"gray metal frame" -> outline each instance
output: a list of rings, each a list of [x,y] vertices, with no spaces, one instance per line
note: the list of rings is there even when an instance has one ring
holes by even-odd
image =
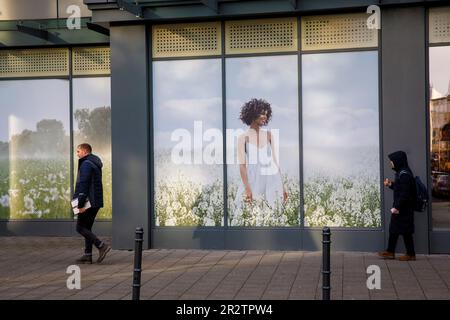
[[[163,227],[155,226],[151,227],[151,248],[187,248],[210,249],[267,249],[280,250],[293,249],[318,250],[321,245],[321,227],[304,227],[304,208],[300,205],[299,212],[299,225],[283,227],[254,227],[228,226],[227,187],[227,166],[223,164],[224,198],[224,227],[194,227],[172,226]],[[298,41],[298,47],[296,51],[288,52],[245,54],[225,54],[225,41],[224,23],[231,19],[220,19],[222,28],[222,55],[157,58],[153,58],[149,55],[148,61],[152,62],[203,59],[222,59],[222,128],[226,130],[226,58],[238,58],[268,56],[278,56],[297,55],[298,65],[299,143],[300,150],[303,150],[302,108],[302,55],[309,54],[368,51],[370,52],[377,51],[378,57],[379,100],[378,105],[379,110],[380,164],[380,182],[381,206],[384,207],[383,178],[382,162],[383,156],[382,149],[382,129],[381,60],[381,31],[378,32],[379,40],[377,47],[363,48],[326,50],[303,51],[301,47],[301,41]],[[380,250],[384,245],[384,226],[385,216],[382,210],[381,219],[383,225],[379,228],[333,228],[333,250]],[[303,181],[303,153],[301,152],[299,162],[300,169],[299,174],[300,183]],[[226,159],[226,135],[223,135],[223,147],[224,159]],[[300,22],[301,16],[296,15],[297,19],[298,35],[300,35],[301,24]],[[152,200],[151,221],[155,221],[154,203]],[[150,155],[150,166],[154,171],[153,149]],[[301,203],[304,203],[303,187],[302,182],[300,186]],[[154,176],[152,176],[151,193],[154,194]],[[149,95],[153,97],[153,86],[149,86]],[[153,111],[153,100],[149,104],[149,108]],[[147,30],[151,30],[152,25],[147,25]],[[200,19],[195,22],[205,21]],[[149,40],[149,48],[152,42]],[[150,138],[151,144],[154,138]]]
[[[226,128],[226,99],[227,95],[226,84],[226,59],[224,54],[226,49],[225,48],[225,21],[221,21],[221,50],[222,54],[220,58],[221,58],[221,74],[222,96],[222,133]],[[226,148],[227,144],[226,135],[223,134],[223,164],[223,182],[224,186],[223,191],[224,207],[224,223],[223,227],[228,229],[228,204],[226,200],[228,196],[228,182],[226,152]]]
[[[148,214],[149,215],[148,230],[148,235],[143,237],[148,239],[148,243],[147,247],[149,248],[153,247],[154,241],[154,234],[151,230],[155,224],[155,220],[154,207],[152,204],[154,203],[154,182],[152,177],[154,177],[154,168],[153,164],[154,144],[153,136],[152,134],[154,130],[153,125],[153,90],[148,90],[148,94],[147,109],[148,117],[147,121],[149,129],[148,155],[152,155],[147,159],[147,165],[149,169],[149,174],[147,177],[148,181],[147,181],[150,191],[147,196],[150,207]],[[150,46],[146,42],[147,72],[147,88],[151,87],[153,82],[152,78],[153,72],[153,64],[148,58],[151,54],[151,50]],[[148,43],[152,43],[152,33],[146,26],[145,30],[146,34],[146,39],[148,39]]]
[[[304,179],[303,160],[303,129],[302,125],[303,121],[303,103],[302,84],[303,80],[302,75],[303,75],[302,62],[302,52],[301,29],[301,18],[300,15],[297,19],[297,28],[298,42],[297,53],[298,87],[298,123],[299,133],[298,131],[299,150],[301,150],[301,154],[299,158],[299,162],[300,198],[300,204],[304,204],[304,192],[303,183]],[[304,228],[304,220],[305,214],[304,209],[304,205],[300,205],[299,212],[299,226],[302,231]],[[304,244],[303,239],[303,231],[300,235],[300,246],[302,249]]]

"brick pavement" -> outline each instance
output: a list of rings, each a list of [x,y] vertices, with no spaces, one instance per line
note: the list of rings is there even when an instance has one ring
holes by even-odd
[[[189,300],[220,299],[280,300],[321,299],[321,252],[289,251],[245,251],[179,250],[159,249],[144,251],[141,294],[141,299]],[[104,300],[131,299],[131,291],[133,264],[133,252],[112,250],[102,264],[81,265],[81,290],[69,290],[66,286],[66,269],[81,255],[84,242],[81,238],[47,237],[0,237],[0,300],[17,299],[49,299]],[[417,261],[403,262],[396,260],[381,260],[373,253],[349,252],[334,252],[332,256],[331,299],[358,299],[450,299],[450,255],[417,255]],[[378,265],[381,270],[381,290],[369,290],[366,285],[367,275],[366,270],[369,265]]]

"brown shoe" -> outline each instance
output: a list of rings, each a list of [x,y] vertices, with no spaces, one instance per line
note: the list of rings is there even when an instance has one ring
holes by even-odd
[[[99,256],[97,262],[97,263],[101,263],[104,259],[106,255],[111,249],[111,248],[108,244],[104,243],[103,246],[98,249],[99,251]]]
[[[416,259],[416,257],[415,256],[405,255],[407,254],[404,255],[399,257],[399,261],[415,261]]]
[[[75,262],[78,264],[92,264],[92,255],[83,255],[83,256],[76,260]]]
[[[378,256],[384,259],[395,259],[395,254],[391,252],[387,251],[381,251],[383,252],[378,252]]]

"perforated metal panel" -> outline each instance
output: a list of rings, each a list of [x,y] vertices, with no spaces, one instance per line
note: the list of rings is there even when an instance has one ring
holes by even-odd
[[[220,22],[213,22],[211,23],[174,24],[164,25],[159,25],[153,26],[153,41],[152,50],[154,58],[175,57],[200,56],[221,55],[221,27]]]
[[[277,52],[296,51],[298,42],[297,23],[297,18],[282,18],[280,19],[265,19],[238,21],[232,21],[226,22],[225,27],[226,54],[257,53],[266,53]]]
[[[13,50],[0,50],[0,78],[13,77],[29,77],[52,76],[67,76],[69,73],[69,52],[67,48],[51,48],[47,49],[35,49]]]
[[[370,16],[365,13],[357,13],[355,14],[333,15],[311,16],[301,17],[302,21],[301,25],[302,31],[302,51],[356,48],[376,47],[378,44],[378,29],[369,29],[367,26],[367,20]]]
[[[441,7],[437,8],[431,8],[429,12],[429,43],[435,43],[450,42],[450,7]]]
[[[110,74],[110,47],[91,47],[89,48],[74,48],[72,57],[73,61],[72,66],[73,71],[73,75],[106,74]]]

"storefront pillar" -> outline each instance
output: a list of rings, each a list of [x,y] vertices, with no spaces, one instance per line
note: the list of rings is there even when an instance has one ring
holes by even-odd
[[[113,219],[112,231],[113,233],[113,249],[133,249],[135,227],[142,227],[144,231],[144,249],[150,248],[150,228],[150,182],[149,147],[150,135],[148,109],[149,94],[148,77],[147,33],[145,25],[135,25],[131,26],[112,26],[110,30],[111,64],[112,143]]]
[[[382,13],[382,100],[383,110],[382,133],[383,149],[382,168],[384,172],[384,177],[393,179],[393,172],[390,168],[387,154],[397,150],[402,150],[407,153],[409,164],[414,173],[420,177],[422,181],[427,181],[427,152],[426,133],[426,74],[425,7],[402,8],[384,9]],[[427,213],[415,213],[415,243],[417,253],[428,253],[428,220]],[[385,236],[386,244],[389,234],[390,208],[392,207],[393,197],[392,189],[384,188],[384,194]],[[397,246],[399,251],[403,250],[403,241],[401,238]]]

